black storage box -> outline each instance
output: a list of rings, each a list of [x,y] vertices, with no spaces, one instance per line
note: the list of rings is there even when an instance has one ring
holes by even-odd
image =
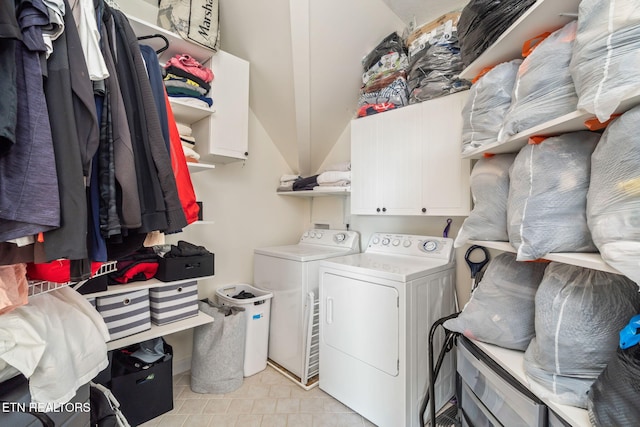
[[[166,282],[206,276],[210,276],[214,274],[214,254],[186,257],[160,258],[158,270],[155,277],[160,280]]]
[[[102,275],[87,280],[83,285],[76,289],[81,294],[87,294],[105,291],[108,289],[108,279],[107,275]]]
[[[158,362],[147,368],[137,371],[119,375],[116,365],[116,358],[114,355],[114,366],[112,370],[111,387],[112,392],[121,405],[120,409],[131,426],[139,425],[173,409],[172,368],[172,356],[166,360]],[[164,354],[172,354],[172,347],[164,342]]]

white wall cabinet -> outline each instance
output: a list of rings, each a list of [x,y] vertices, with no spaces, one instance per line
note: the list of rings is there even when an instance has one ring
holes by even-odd
[[[178,35],[132,16],[127,17],[137,36],[160,34],[169,40],[169,48],[160,54],[159,61],[164,63],[176,54],[189,54],[202,64],[212,69],[214,76],[209,95],[213,100],[213,106],[209,108],[195,106],[170,98],[173,112],[177,121],[191,126],[196,143],[196,150],[201,157],[200,162],[204,164],[226,163],[245,160],[248,155],[249,76],[249,62],[223,51],[214,52],[204,47],[183,39]],[[148,39],[143,42],[157,48],[164,44],[160,39]]]
[[[352,173],[351,196],[351,213],[358,215],[448,215],[461,216],[468,215],[470,207],[469,182],[470,165],[468,160],[460,159],[461,135],[461,112],[467,93],[460,93],[351,121],[351,153]]]

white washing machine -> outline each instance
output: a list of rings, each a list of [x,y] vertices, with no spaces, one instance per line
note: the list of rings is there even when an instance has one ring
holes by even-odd
[[[456,308],[455,287],[455,268],[452,239],[413,235],[374,233],[365,252],[324,261],[320,265],[320,388],[380,427],[423,427],[419,419],[420,407],[428,386],[428,341],[429,329],[435,320],[455,312]],[[450,351],[442,366],[435,389],[436,405],[440,409],[455,393],[455,367],[453,355]],[[436,358],[442,344],[444,335],[440,329],[434,341]]]
[[[312,229],[304,233],[297,244],[254,249],[254,280],[256,287],[272,292],[268,354],[270,364],[284,373],[305,388],[310,388],[317,385],[317,381],[309,385],[309,380],[318,374],[319,333],[318,316],[318,267],[321,260],[360,252],[359,234],[354,231]]]

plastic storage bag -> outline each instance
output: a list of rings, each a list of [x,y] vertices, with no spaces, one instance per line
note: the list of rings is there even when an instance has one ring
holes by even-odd
[[[614,357],[592,385],[588,394],[588,410],[591,423],[595,426],[636,426],[640,417],[640,407],[636,401],[640,392],[640,345],[637,344],[624,350],[619,347]]]
[[[191,391],[198,393],[212,393],[219,394],[231,392],[239,388],[243,382],[243,373],[246,327],[246,319],[244,308],[225,306],[209,301],[205,302],[199,301],[199,310],[214,318],[214,322],[194,327],[192,363],[191,368]]]
[[[461,247],[470,240],[508,241],[507,224],[507,205],[509,190],[509,170],[517,154],[501,154],[490,157],[479,159],[473,168],[470,178],[472,195],[474,206],[468,217],[464,221],[454,242],[454,247]]]
[[[572,77],[569,70],[569,65],[577,27],[577,21],[572,21],[550,35],[536,46],[534,50],[525,58],[520,66],[512,97],[512,103],[504,118],[504,123],[497,140],[503,142],[511,136],[558,117],[576,111],[578,99]]]
[[[579,7],[577,36],[571,60],[570,68],[579,98],[578,107],[595,114],[601,122],[607,121],[622,100],[631,94],[637,93],[640,82],[640,56],[638,52],[640,48],[640,4],[635,0],[582,0]]]
[[[587,197],[587,220],[595,244],[606,262],[636,282],[640,283],[640,142],[640,107],[635,107],[610,124],[604,133],[592,157],[591,183]]]
[[[591,385],[614,356],[618,345],[618,331],[624,327],[632,316],[640,311],[640,295],[635,284],[621,275],[553,262],[547,268],[535,298],[535,335],[525,353],[524,367],[533,391],[558,403],[587,408],[587,393]]]
[[[597,252],[587,225],[586,213],[587,193],[590,181],[590,158],[601,135],[595,133],[582,131],[562,135],[545,139],[541,144],[524,146],[516,157],[510,172],[510,185],[507,214],[509,240],[516,250],[518,261],[535,260],[551,252]]]
[[[445,322],[444,327],[450,330],[459,332],[469,338],[511,349],[524,351],[535,334],[534,325],[534,302],[536,291],[542,279],[547,263],[527,263],[517,262],[514,255],[510,253],[501,253],[491,261],[480,283],[458,317]]]
[[[517,59],[496,66],[479,79],[471,88],[469,96],[463,110],[462,149],[463,153],[476,149],[484,145],[496,142],[506,113],[511,105],[513,88],[515,83],[518,69],[523,60]]]
[[[458,31],[460,39],[462,60],[466,67],[470,64],[505,32],[536,0],[471,0],[462,11],[458,25]]]

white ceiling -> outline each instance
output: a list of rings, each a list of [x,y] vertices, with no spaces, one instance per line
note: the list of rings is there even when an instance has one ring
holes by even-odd
[[[250,95],[250,107],[279,149],[292,171],[305,175],[315,173],[356,112],[362,70],[360,60],[391,32],[401,31],[414,17],[417,24],[421,24],[466,4],[467,0],[440,1],[436,0],[275,0],[268,2],[258,2],[254,0],[220,0],[221,49],[251,62]]]

